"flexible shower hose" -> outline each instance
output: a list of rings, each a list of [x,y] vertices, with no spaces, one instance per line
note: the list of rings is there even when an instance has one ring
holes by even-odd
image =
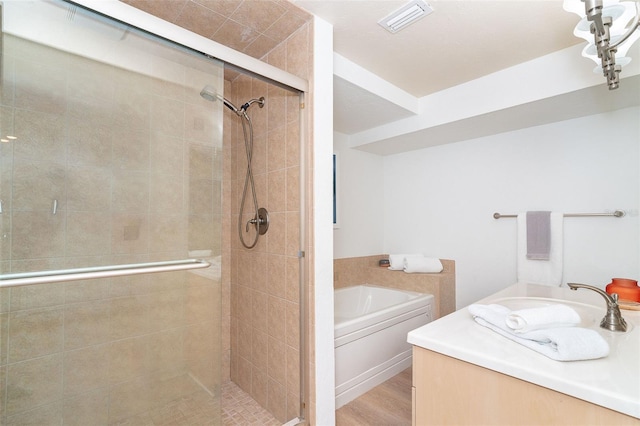
[[[258,212],[258,205],[252,168],[253,142],[253,130],[251,120],[244,109],[241,115],[242,126],[245,145],[245,149],[247,161],[247,167],[238,220],[238,230],[240,241],[244,247],[250,249],[256,246],[259,236],[259,223],[255,223],[256,227],[255,237],[251,244],[247,244],[244,239],[242,227],[243,223],[243,219],[244,209],[247,187],[250,186],[254,207],[255,214],[254,218],[259,221]],[[245,232],[248,232],[250,222],[249,220],[246,224]],[[247,135],[247,123],[249,128]]]

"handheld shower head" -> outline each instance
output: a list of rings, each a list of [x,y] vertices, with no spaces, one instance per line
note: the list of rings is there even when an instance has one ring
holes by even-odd
[[[207,85],[200,91],[200,96],[209,101],[215,102],[216,101],[220,98],[216,90],[213,86]]]
[[[214,102],[219,100],[223,102],[224,105],[236,114],[241,115],[243,108],[239,109],[235,107],[232,103],[225,98],[218,94],[216,90],[213,86],[207,85],[201,90],[200,95],[201,97],[209,101]]]

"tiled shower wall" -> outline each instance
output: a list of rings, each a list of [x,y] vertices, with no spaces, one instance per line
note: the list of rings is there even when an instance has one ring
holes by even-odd
[[[215,75],[181,69],[185,78],[196,84],[190,89],[4,35],[0,132],[19,136],[15,142],[2,143],[0,197],[3,201],[0,270],[4,273],[186,258],[188,249],[213,249],[213,255],[220,254],[221,208],[212,201],[219,198],[221,182],[221,139],[213,137],[212,104],[198,97],[199,89]],[[215,394],[219,386],[219,316],[211,314],[220,311],[219,274],[205,275],[186,271],[128,277],[27,286],[0,290],[0,424],[62,424],[108,424],[158,408],[178,397],[206,390]],[[57,210],[52,210],[53,200],[57,200]]]
[[[230,376],[236,383],[282,422],[299,416],[300,399],[300,316],[300,260],[297,255],[300,249],[300,126],[301,100],[298,94],[247,76],[240,76],[231,83],[229,94],[239,105],[252,98],[266,97],[265,107],[261,110],[255,103],[249,111],[254,127],[254,153],[252,163],[259,205],[269,211],[270,223],[268,232],[260,238],[256,247],[250,250],[243,248],[238,238],[237,223],[247,164],[242,128],[238,117],[226,113],[224,132],[232,134],[230,177],[230,220],[231,310],[230,334],[231,352]],[[308,79],[310,28],[308,24],[268,54],[266,62]],[[245,212],[253,212],[251,196],[247,193]],[[244,241],[252,241],[253,234],[247,234]],[[251,217],[243,217],[243,224]]]

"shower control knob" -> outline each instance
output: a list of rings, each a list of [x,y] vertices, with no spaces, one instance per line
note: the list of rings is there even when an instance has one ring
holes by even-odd
[[[269,216],[268,211],[264,208],[260,208],[257,214],[254,218],[247,221],[246,226],[245,232],[249,232],[249,225],[255,225],[257,230],[260,235],[264,235],[267,231],[269,226]]]

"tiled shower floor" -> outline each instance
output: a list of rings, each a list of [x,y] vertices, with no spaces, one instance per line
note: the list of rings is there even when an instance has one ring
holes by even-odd
[[[117,426],[218,426],[217,417],[218,406],[215,400],[208,393],[200,392],[187,397],[173,401],[164,407],[160,409],[130,418],[124,421],[116,423]],[[221,386],[221,426],[282,426],[273,416],[233,382],[229,382]]]
[[[221,414],[223,426],[247,425],[266,426],[279,426],[281,425],[268,411],[263,408],[250,396],[239,388],[235,383],[230,381],[222,385],[221,394]]]

